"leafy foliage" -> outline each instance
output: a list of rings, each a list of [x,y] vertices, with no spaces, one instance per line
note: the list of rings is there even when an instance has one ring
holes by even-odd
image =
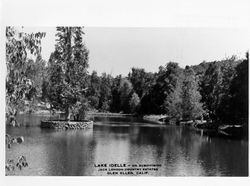
[[[121,83],[122,77],[123,76],[119,75],[114,78],[113,77],[113,81],[111,89],[112,95],[112,99],[110,105],[110,111],[113,112],[120,112],[121,108],[121,104],[120,95],[119,88]]]
[[[180,80],[176,85],[175,89],[167,96],[164,102],[165,111],[171,120],[180,120],[182,117],[183,108],[182,107],[182,80]]]
[[[135,113],[138,112],[140,104],[140,100],[139,96],[135,93],[133,93],[129,101],[129,105],[130,107],[131,113]]]
[[[210,119],[217,121],[225,121],[228,116],[229,116],[231,112],[229,108],[229,103],[231,98],[230,89],[231,83],[234,78],[236,75],[235,67],[242,62],[239,59],[238,62],[234,56],[233,57],[228,59],[216,62],[210,63],[210,64],[203,77],[201,80],[200,84],[200,90],[202,97],[201,101],[203,102],[207,112]]]
[[[121,80],[119,88],[120,97],[121,109],[123,111],[126,113],[129,113],[130,111],[129,101],[133,88],[132,83],[127,79],[125,78]]]
[[[234,122],[238,122],[241,124],[247,125],[247,128],[248,126],[248,105],[249,95],[248,91],[249,83],[249,74],[248,70],[249,66],[249,53],[246,53],[246,59],[243,60],[243,62],[237,65],[235,71],[236,69],[236,74],[232,80],[229,88],[230,98],[228,102],[229,104],[229,118]],[[248,131],[248,128],[247,129],[246,131]]]
[[[57,42],[55,48],[55,52],[51,54],[49,62],[49,96],[49,101],[54,109],[64,110],[66,114],[66,118],[70,119],[72,109],[76,110],[72,107],[76,106],[80,106],[76,103],[82,103],[81,99],[84,95],[86,91],[87,86],[87,79],[88,57],[88,51],[83,43],[82,37],[84,33],[82,30],[82,27],[57,27]],[[77,109],[78,110],[82,109]]]
[[[128,78],[131,82],[134,88],[134,90],[141,99],[146,93],[147,93],[149,89],[152,85],[153,81],[153,74],[148,72],[145,72],[145,70],[141,68],[132,68],[132,72],[128,74]]]
[[[195,76],[193,69],[187,66],[185,70],[184,71],[184,78],[182,90],[182,112],[182,117],[184,120],[188,120],[197,119],[198,117],[202,117],[202,116],[204,112],[202,104],[200,101],[201,100],[201,96],[198,90],[198,83]]]
[[[45,33],[33,33],[29,34],[21,32],[19,32],[12,27],[6,27],[6,64],[7,68],[6,83],[6,109],[7,123],[13,126],[19,126],[16,120],[16,116],[20,110],[24,109],[24,104],[26,97],[31,98],[34,94],[34,91],[37,95],[39,86],[40,85],[36,86],[40,80],[33,77],[31,70],[34,66],[30,60],[28,60],[28,55],[38,56],[37,59],[41,60],[40,56],[41,48],[41,38],[45,37]],[[25,139],[22,137],[13,137],[7,134],[6,135],[6,144],[9,149],[13,143],[22,143]],[[17,161],[16,165],[20,170],[23,167],[29,166],[24,156],[20,156]],[[7,160],[6,167],[7,170],[15,170],[14,160]]]
[[[108,111],[110,108],[110,101],[112,98],[111,89],[112,83],[112,79],[111,75],[107,75],[106,73],[103,73],[101,77],[100,91],[99,106],[99,110],[104,111]]]
[[[15,118],[18,112],[22,109],[24,105],[25,95],[30,93],[30,92],[34,86],[32,86],[34,81],[31,78],[28,73],[30,66],[28,62],[28,54],[39,56],[41,51],[41,47],[40,46],[42,37],[45,37],[45,33],[25,34],[27,33],[19,32],[12,27],[6,27],[6,63],[7,67],[6,86],[6,111],[7,119],[9,119],[9,123],[14,126],[18,125]]]
[[[153,86],[150,93],[152,95],[150,96],[152,100],[149,102],[154,102],[154,109],[156,114],[162,114],[166,112],[166,104],[163,103],[169,102],[165,100],[169,98],[167,97],[174,92],[179,83],[180,78],[182,74],[182,70],[178,65],[178,64],[173,62],[169,62],[166,66],[167,67],[160,67],[157,75],[155,84]]]
[[[96,71],[93,71],[91,75],[90,75],[88,79],[89,79],[88,85],[89,84],[87,92],[87,96],[89,100],[90,106],[93,109],[98,109],[100,96],[100,91],[101,91],[100,89],[101,81],[99,77],[98,76]]]

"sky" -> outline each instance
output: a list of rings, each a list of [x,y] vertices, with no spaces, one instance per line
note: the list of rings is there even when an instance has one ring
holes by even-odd
[[[169,62],[178,62],[181,67],[198,64],[204,61],[211,61],[224,59],[233,55],[237,55],[239,57],[244,57],[247,50],[249,50],[250,36],[249,38],[250,29],[244,28],[211,28],[201,27],[203,28],[173,27],[85,27],[84,30],[85,34],[84,39],[86,46],[89,50],[89,72],[96,70],[100,74],[104,72],[110,73],[114,76],[120,74],[126,76],[133,67],[143,68],[147,71],[156,72],[159,66],[164,65]],[[27,33],[40,31],[46,32],[46,36],[42,41],[42,55],[43,59],[48,60],[51,53],[54,49],[55,41],[55,35],[56,31],[55,27],[24,27],[23,29],[17,28]]]

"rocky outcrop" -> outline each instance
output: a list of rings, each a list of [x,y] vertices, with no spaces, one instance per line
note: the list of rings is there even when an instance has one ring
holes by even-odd
[[[86,120],[82,121],[66,121],[52,120],[49,120],[45,121],[41,121],[41,128],[59,129],[65,129],[63,130],[74,129],[84,129],[93,128],[93,121]]]

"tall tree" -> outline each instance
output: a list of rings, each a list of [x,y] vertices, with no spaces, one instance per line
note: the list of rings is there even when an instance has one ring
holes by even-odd
[[[169,95],[174,92],[176,88],[179,83],[180,78],[182,75],[182,70],[178,65],[178,63],[170,62],[165,66],[167,67],[160,67],[159,70],[155,85],[152,90],[152,99],[153,97],[155,103],[157,106],[155,109],[157,114],[161,113],[165,113],[166,111],[166,105],[164,105],[164,102]]]
[[[232,116],[230,105],[232,94],[230,90],[231,88],[232,81],[236,75],[235,64],[233,63],[235,59],[231,58],[232,59],[229,59],[227,63],[224,63],[221,67],[222,76],[222,80],[217,84],[219,85],[215,85],[217,89],[220,89],[217,91],[218,95],[218,103],[217,101],[218,106],[217,106],[215,111],[216,119],[220,121],[221,122],[226,122],[226,123],[230,122],[231,114]]]
[[[100,89],[101,83],[101,78],[99,77],[98,76],[96,71],[93,71],[89,78],[89,87],[87,91],[87,96],[89,100],[90,104],[91,107],[95,109],[98,109],[99,107],[100,94],[101,90],[100,91],[101,87]]]
[[[52,56],[51,61],[50,82],[49,86],[51,91],[50,102],[55,109],[64,110],[67,119],[70,119],[70,117],[72,110],[76,110],[75,107],[80,109],[81,105],[86,105],[86,101],[85,96],[87,81],[88,55],[88,51],[85,46],[82,39],[84,32],[82,31],[83,27],[57,27],[56,40],[55,51]],[[77,118],[83,119],[79,114],[83,112],[79,112]]]
[[[204,104],[206,111],[207,114],[209,119],[215,120],[216,118],[216,114],[215,112],[218,106],[219,95],[222,79],[222,73],[220,65],[215,62],[214,63],[210,63],[210,64],[203,77],[201,81],[201,92],[202,98],[201,100]]]
[[[111,75],[107,75],[106,73],[103,73],[101,77],[100,91],[99,106],[100,110],[103,111],[109,111],[112,97],[111,89],[112,83],[112,79]]]
[[[124,78],[125,79],[122,79],[120,83],[119,90],[120,96],[121,108],[125,113],[129,113],[130,111],[129,101],[131,94],[133,90],[133,88],[132,84],[128,79]]]
[[[30,59],[28,60],[27,65],[28,66],[25,73],[28,79],[32,79],[32,87],[28,93],[27,92],[26,96],[30,101],[32,98],[36,99],[40,99],[42,96],[42,85],[46,75],[46,69],[45,64],[46,66],[46,61],[41,58],[41,56],[38,56],[34,62],[32,59]]]
[[[138,112],[140,104],[140,99],[138,95],[134,92],[131,97],[129,101],[130,109],[131,113],[135,113]]]
[[[145,85],[145,73],[144,69],[134,68],[132,68],[132,72],[128,74],[128,78],[131,82],[133,86],[135,91],[138,95],[140,97],[142,97],[143,92],[144,88],[143,86]]]
[[[182,90],[182,115],[183,119],[188,120],[192,120],[202,116],[204,112],[201,101],[201,96],[198,90],[198,82],[196,79],[195,74],[193,69],[187,66],[184,71],[184,78]]]
[[[230,110],[229,109],[230,96],[231,98],[230,87],[231,83],[236,74],[235,68],[240,62],[241,64],[241,60],[236,60],[236,56],[231,56],[233,57],[220,61],[216,61],[212,63],[210,63],[203,77],[200,82],[200,91],[202,96],[202,100],[201,100],[204,104],[207,113],[210,119],[219,122],[225,121],[230,118],[229,117]]]
[[[248,90],[249,86],[249,70],[248,72],[249,64],[249,54],[247,51],[246,55],[246,59],[244,59],[242,63],[238,64],[236,68],[236,75],[232,81],[230,88],[230,92],[231,96],[229,109],[230,111],[230,118],[233,124],[234,123],[242,124],[246,126],[247,126],[247,130],[246,130],[248,133],[248,124],[249,102],[249,94]]]
[[[122,76],[120,75],[116,76],[113,80],[111,89],[112,95],[112,100],[110,106],[110,111],[113,112],[119,112],[121,111],[121,107],[120,92],[119,93],[120,85],[122,80]]]
[[[147,92],[152,85],[153,81],[153,75],[152,73],[144,72],[146,71],[142,68],[132,68],[132,73],[131,71],[128,75],[128,78],[131,82],[134,88],[134,90],[141,99]]]
[[[164,101],[164,105],[166,114],[167,114],[171,121],[175,122],[181,119],[182,117],[182,111],[183,113],[182,104],[182,91],[183,77],[181,76],[179,76],[179,78],[176,84],[174,89],[168,94]]]

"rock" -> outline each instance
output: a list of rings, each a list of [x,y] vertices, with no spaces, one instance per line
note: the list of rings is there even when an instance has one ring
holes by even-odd
[[[24,142],[24,138],[25,137],[21,136],[16,138],[16,142],[19,144],[23,142]]]

